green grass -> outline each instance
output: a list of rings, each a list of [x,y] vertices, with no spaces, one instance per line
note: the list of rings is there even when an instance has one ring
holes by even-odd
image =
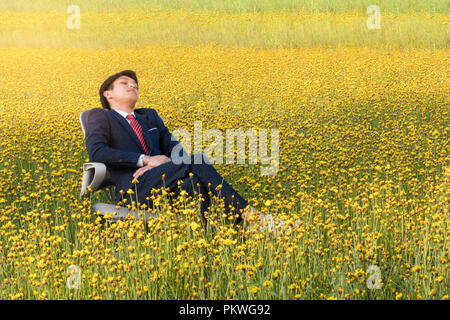
[[[383,12],[402,13],[411,12],[448,13],[448,1],[444,0],[380,0],[376,1],[370,0],[136,0],[132,1],[110,0],[98,0],[94,1],[84,0],[79,0],[75,1],[69,0],[60,1],[50,0],[17,0],[15,1],[4,1],[0,2],[0,10],[11,10],[20,11],[24,10],[65,11],[68,5],[74,4],[79,6],[84,10],[105,12],[110,10],[140,7],[153,7],[176,9],[211,10],[220,10],[244,12],[255,11],[264,11],[286,9],[294,9],[292,10],[304,9],[316,12],[340,12],[357,9],[365,12],[366,8],[370,5],[378,5]]]
[[[93,7],[85,7],[81,5],[81,29],[69,29],[65,26],[70,15],[63,10],[52,12],[47,5],[46,10],[36,13],[25,11],[10,12],[0,11],[0,47],[57,47],[80,48],[135,48],[154,43],[172,45],[184,44],[198,46],[214,44],[222,46],[243,47],[298,48],[313,46],[355,45],[360,46],[390,46],[440,49],[448,47],[448,32],[447,15],[440,13],[429,15],[424,13],[414,14],[381,13],[381,29],[369,30],[367,24],[368,14],[356,10],[329,14],[325,13],[289,12],[285,11],[240,13],[236,12],[225,12],[221,14],[210,11],[194,11],[165,9],[160,11],[133,9],[111,13],[99,12]]]

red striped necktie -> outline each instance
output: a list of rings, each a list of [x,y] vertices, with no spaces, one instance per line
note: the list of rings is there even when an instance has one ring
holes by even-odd
[[[146,155],[148,155],[149,149],[145,141],[141,127],[135,118],[132,114],[130,114],[125,117],[130,120],[130,124],[132,128],[136,134],[144,150]]]

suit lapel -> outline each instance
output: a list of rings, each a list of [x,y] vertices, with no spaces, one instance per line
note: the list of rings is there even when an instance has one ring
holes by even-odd
[[[132,139],[142,152],[143,153],[145,153],[141,144],[134,131],[131,126],[125,118],[118,113],[112,109],[110,109],[110,111],[124,129],[129,134],[131,139]],[[141,122],[144,122],[142,121],[138,121],[138,123],[142,126]],[[147,140],[147,138],[144,132],[144,136],[146,140]],[[137,120],[137,114],[135,111],[136,118]],[[150,146],[147,141],[147,144]]]

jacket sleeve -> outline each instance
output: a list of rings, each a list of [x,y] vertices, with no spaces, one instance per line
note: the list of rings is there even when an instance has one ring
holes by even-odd
[[[171,157],[171,154],[174,147],[179,144],[179,141],[172,137],[172,135],[169,130],[165,125],[163,120],[162,119],[154,109],[152,109],[154,113],[155,119],[156,117],[157,126],[159,131],[160,139],[160,148],[162,153],[168,157]],[[181,158],[185,153],[184,149],[180,149],[182,150],[178,153]]]
[[[113,148],[110,147],[110,138],[111,130],[109,121],[106,116],[103,109],[99,108],[95,108],[90,112],[88,120],[87,119],[85,142],[90,161],[103,163],[108,166],[131,168],[138,168],[137,163],[141,154]]]

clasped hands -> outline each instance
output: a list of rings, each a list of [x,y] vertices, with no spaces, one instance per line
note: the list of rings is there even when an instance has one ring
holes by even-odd
[[[140,168],[133,174],[133,178],[137,178],[143,174],[147,171],[151,169],[167,162],[171,161],[171,159],[164,155],[149,156],[145,155],[142,159],[143,164],[144,166]]]

